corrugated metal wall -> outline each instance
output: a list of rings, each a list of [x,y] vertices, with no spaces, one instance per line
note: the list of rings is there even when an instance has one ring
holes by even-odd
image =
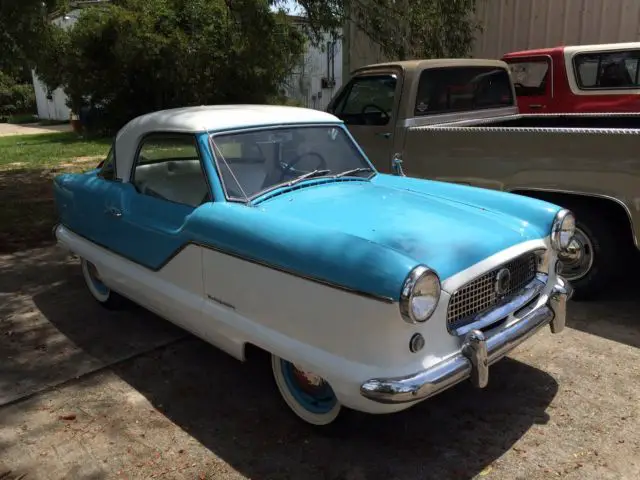
[[[497,58],[510,51],[566,45],[636,41],[640,38],[640,0],[479,0],[478,5],[477,18],[484,27],[483,31],[478,37],[473,50],[473,57]]]
[[[499,58],[502,54],[512,51],[561,45],[636,41],[640,39],[640,0],[478,0],[477,18],[484,28],[478,35],[472,51],[473,56],[479,58]],[[365,65],[386,60],[380,52],[379,47],[371,42],[368,37],[351,25],[345,31],[345,64],[343,69],[345,73]]]

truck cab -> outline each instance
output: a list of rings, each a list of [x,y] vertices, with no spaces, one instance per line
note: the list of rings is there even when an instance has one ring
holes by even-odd
[[[520,112],[524,114],[547,113],[593,113],[640,112],[640,42],[567,46],[514,52],[504,55],[502,59],[509,65],[515,88]]]

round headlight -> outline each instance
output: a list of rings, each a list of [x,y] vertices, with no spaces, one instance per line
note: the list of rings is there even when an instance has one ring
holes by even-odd
[[[563,209],[557,213],[552,225],[550,240],[551,238],[551,246],[558,251],[563,251],[567,249],[575,233],[575,217],[569,210]]]
[[[414,268],[407,277],[403,285],[400,301],[400,311],[403,319],[409,323],[424,322],[432,315],[436,308],[440,297],[441,289],[440,281],[436,273],[425,266],[421,265]]]

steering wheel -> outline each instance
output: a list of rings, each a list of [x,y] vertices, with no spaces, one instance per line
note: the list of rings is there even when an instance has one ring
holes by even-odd
[[[365,104],[361,110],[361,114],[363,115],[367,112],[364,111],[368,108],[372,108],[376,110],[386,117],[384,118],[388,121],[390,117],[388,113],[382,108],[377,105],[373,104]]]
[[[300,162],[301,159],[307,156],[316,156],[319,160],[318,166],[314,169],[310,169],[310,171],[316,170],[323,170],[327,168],[327,164],[325,158],[317,152],[305,152],[297,156],[282,169],[279,179],[276,183],[279,183],[283,181],[287,173],[291,171],[295,165]]]

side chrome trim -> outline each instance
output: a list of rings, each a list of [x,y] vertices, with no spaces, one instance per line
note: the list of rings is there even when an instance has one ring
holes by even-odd
[[[489,377],[489,366],[500,360],[512,350],[549,323],[552,333],[560,333],[564,328],[566,316],[566,301],[572,296],[572,287],[563,279],[558,276],[550,293],[531,306],[527,307],[511,320],[500,327],[484,333],[479,330],[471,330],[464,337],[460,337],[461,347],[454,355],[427,369],[405,376],[386,378],[377,378],[368,380],[361,385],[360,391],[363,396],[378,403],[391,404],[414,402],[433,396],[468,378],[477,387],[482,388],[487,385]]]
[[[106,250],[112,254],[122,258],[153,272],[158,272],[185,249],[191,245],[200,247],[226,255],[261,266],[284,273],[289,275],[353,294],[390,304],[397,303],[393,298],[381,296],[343,286],[318,278],[310,276],[263,261],[251,258],[245,257],[237,253],[195,241],[188,241],[177,249],[171,254],[157,267],[150,267],[130,257],[117,252],[106,246],[72,230],[65,225],[59,224],[56,230],[61,227],[65,229],[70,233],[79,237],[97,246]]]

